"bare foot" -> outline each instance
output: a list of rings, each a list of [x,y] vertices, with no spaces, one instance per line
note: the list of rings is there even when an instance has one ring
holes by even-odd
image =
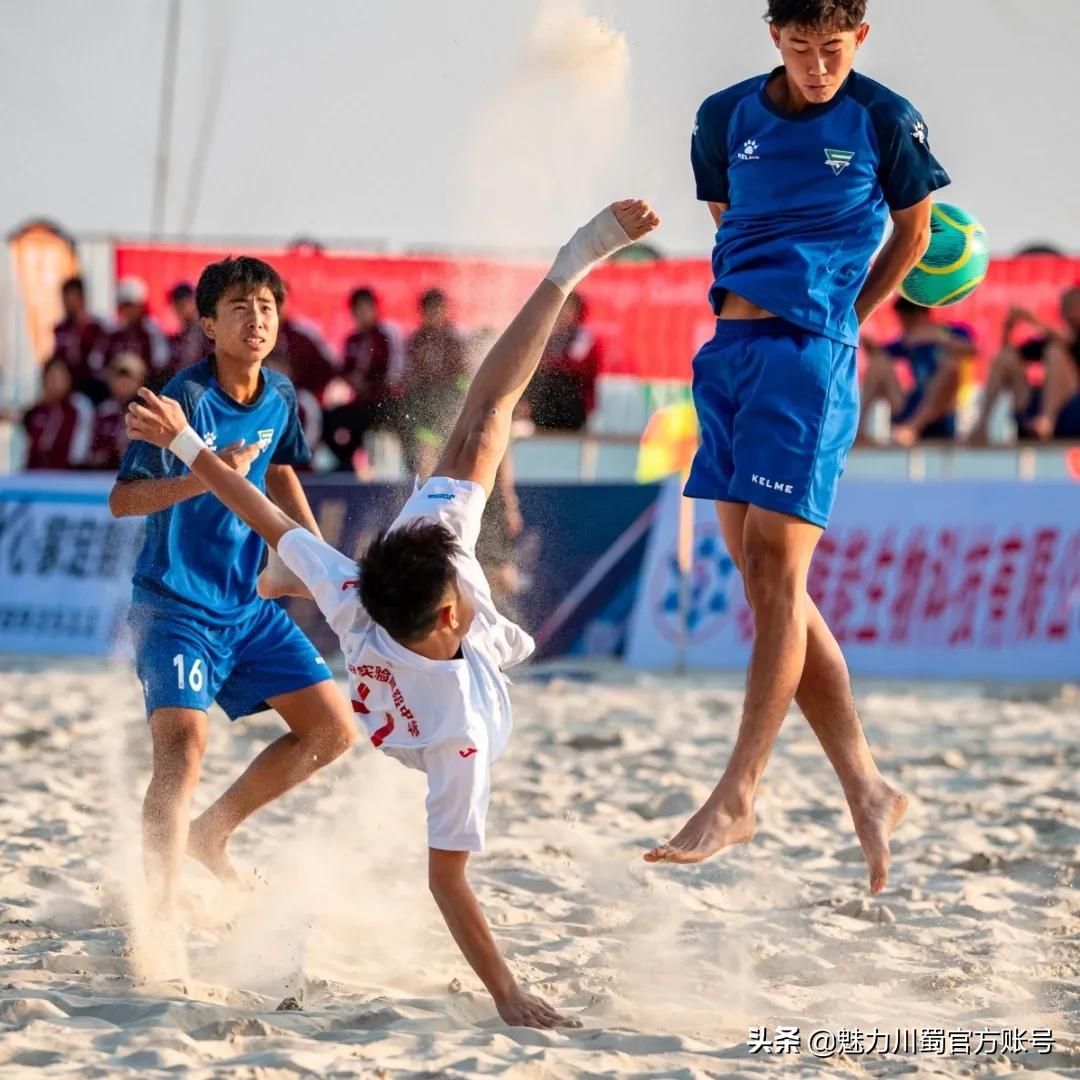
[[[709,800],[694,814],[674,839],[647,852],[643,857],[646,862],[699,863],[727,846],[750,841],[754,835],[755,819],[752,805],[731,810],[727,809],[720,800],[710,796]]]
[[[296,596],[311,599],[310,593],[300,578],[289,569],[273,549],[268,552],[267,565],[257,579],[257,592],[260,597],[268,599],[276,599],[286,596]]]
[[[871,895],[878,895],[887,885],[891,854],[889,842],[892,833],[909,806],[909,798],[888,785],[882,778],[865,796],[855,798],[848,802],[856,833],[863,850],[869,870]]]
[[[201,863],[224,884],[238,888],[243,888],[243,882],[228,856],[226,850],[227,838],[212,834],[202,822],[202,818],[198,818],[190,824],[187,853]]]
[[[616,219],[629,239],[633,242],[657,228],[660,223],[660,218],[644,200],[636,199],[615,202],[610,207]]]

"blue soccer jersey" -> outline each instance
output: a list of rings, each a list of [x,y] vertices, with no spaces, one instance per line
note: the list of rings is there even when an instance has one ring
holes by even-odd
[[[133,601],[164,613],[173,612],[221,623],[235,621],[257,601],[256,580],[265,549],[264,541],[210,492],[184,501],[147,517],[146,538],[136,565],[133,583]],[[213,356],[182,370],[161,392],[179,402],[191,425],[212,449],[221,449],[241,439],[248,445],[258,443],[263,450],[251,464],[248,479],[264,491],[268,465],[296,465],[310,462],[311,454],[300,425],[295,391],[289,379],[277,372],[262,368],[262,388],[253,403],[243,405],[230,397],[216,380]],[[119,472],[119,480],[159,479],[185,476],[190,470],[170,452],[143,441],[131,442]]]
[[[717,234],[712,262],[715,280],[709,299],[718,313],[728,290],[799,327],[849,345],[857,345],[859,328],[854,306],[891,211],[908,209],[951,181],[930,150],[926,123],[911,103],[880,84],[853,71],[831,102],[796,113],[784,113],[768,98],[765,86],[776,72],[742,82],[709,97],[700,107],[690,149],[699,199],[729,205]]]

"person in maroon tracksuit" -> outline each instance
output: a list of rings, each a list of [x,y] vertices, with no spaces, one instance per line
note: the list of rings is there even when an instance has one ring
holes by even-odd
[[[574,291],[567,298],[545,350],[539,369],[526,393],[533,423],[541,430],[576,431],[583,429],[596,404],[596,387],[602,364],[600,344],[584,323],[586,313],[585,300]]]
[[[94,399],[100,399],[105,393],[105,387],[90,369],[89,359],[99,341],[108,332],[105,323],[87,311],[83,278],[75,276],[64,281],[61,287],[61,299],[65,317],[54,326],[54,343],[52,356],[63,359],[68,365],[76,390]]]
[[[128,444],[128,440],[124,418],[128,407],[145,381],[146,366],[141,357],[132,353],[122,354],[112,358],[107,369],[109,397],[99,404],[94,411],[92,436],[89,453],[85,464],[88,469],[114,471],[118,470]]]
[[[182,369],[204,358],[214,351],[214,344],[203,331],[197,310],[194,287],[188,282],[182,281],[173,286],[169,293],[169,299],[180,325],[180,329],[168,338],[171,354],[169,370],[170,377]]]
[[[101,339],[90,358],[90,364],[96,377],[104,381],[107,365],[113,358],[123,353],[133,353],[141,357],[147,366],[147,381],[150,386],[159,388],[169,377],[171,354],[168,340],[158,326],[147,314],[148,291],[145,282],[136,277],[125,277],[119,281],[116,289],[118,325]]]
[[[378,318],[377,298],[369,287],[355,289],[349,300],[357,330],[346,339],[341,375],[353,390],[354,398],[349,403],[327,411],[324,420],[324,440],[337,458],[341,469],[351,469],[355,452],[361,447],[368,431],[377,428],[391,429],[401,437],[403,384],[403,360],[399,344]]]
[[[42,373],[42,398],[23,414],[22,422],[28,441],[26,468],[62,470],[82,466],[86,460],[92,432],[93,409],[87,397],[73,392],[72,372],[63,358],[54,356],[44,366]]]
[[[337,373],[337,367],[329,349],[315,327],[290,316],[286,312],[287,298],[280,308],[278,336],[273,350],[264,362],[272,367],[283,369],[287,367],[295,387],[307,391],[321,401],[326,386]]]

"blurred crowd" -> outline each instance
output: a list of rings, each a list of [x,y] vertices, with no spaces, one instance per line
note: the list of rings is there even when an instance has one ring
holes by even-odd
[[[281,308],[277,344],[264,363],[289,377],[296,387],[303,426],[319,468],[366,474],[372,436],[382,431],[396,439],[411,471],[429,471],[457,413],[482,352],[492,341],[489,331],[466,335],[453,323],[445,294],[435,287],[417,297],[417,327],[405,337],[380,319],[377,293],[370,287],[357,287],[348,299],[354,328],[336,355],[316,330]],[[117,283],[115,320],[107,321],[88,311],[84,281],[76,276],[62,283],[63,318],[55,325],[53,351],[42,368],[41,397],[22,414],[5,416],[21,423],[26,433],[28,469],[116,470],[127,447],[123,413],[142,385],[158,391],[180,371],[214,351],[198,317],[194,289],[189,282],[176,283],[168,295],[179,329],[167,337],[147,310],[148,290],[142,279],[127,276]],[[584,428],[596,405],[596,386],[601,367],[600,345],[587,327],[584,299],[573,293],[563,308],[538,372],[518,414],[519,429],[575,432]]]
[[[894,303],[900,331],[893,341],[863,338],[861,442],[910,446],[922,440],[960,440],[973,445],[989,442],[993,417],[1008,408],[1017,440],[1080,439],[1080,290],[1062,294],[1059,326],[1045,325],[1019,306],[1009,311],[979,395],[970,395],[977,348],[969,329],[901,298]],[[428,473],[458,410],[473,371],[492,337],[488,332],[466,335],[453,322],[445,294],[433,287],[417,298],[417,327],[405,337],[381,319],[377,294],[371,287],[357,287],[348,299],[354,329],[336,355],[315,329],[282,309],[277,343],[266,362],[296,384],[302,420],[318,468],[366,475],[373,437],[384,432],[398,442],[409,471]],[[193,286],[181,281],[168,293],[179,330],[167,337],[148,312],[146,283],[132,276],[118,281],[116,319],[107,321],[88,311],[83,281],[77,276],[64,282],[61,295],[64,316],[56,326],[52,354],[42,368],[41,398],[23,413],[5,417],[22,423],[27,437],[26,468],[116,470],[127,446],[122,414],[141,385],[160,390],[175,374],[213,351],[198,319]],[[596,409],[603,350],[588,326],[586,302],[575,293],[568,298],[517,418],[519,430],[581,432]],[[967,431],[959,423],[965,394],[970,404]]]
[[[1080,439],[1080,288],[1071,288],[1060,297],[1060,327],[1045,324],[1021,307],[1011,307],[1004,320],[996,353],[991,357],[970,429],[961,433],[958,416],[963,387],[976,357],[976,344],[967,326],[945,322],[933,311],[899,297],[894,304],[901,330],[897,338],[884,344],[864,336],[862,345],[866,365],[861,388],[862,412],[859,437],[865,442],[889,441],[907,448],[924,439],[953,440],[959,438],[971,446],[989,443],[991,422],[1003,399],[1009,400],[1016,440]],[[891,423],[890,440],[873,439],[868,420],[879,403],[885,403]]]

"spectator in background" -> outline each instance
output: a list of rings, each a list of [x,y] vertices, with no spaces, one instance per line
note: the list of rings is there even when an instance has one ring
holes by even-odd
[[[90,365],[95,377],[104,381],[106,369],[110,361],[120,354],[133,353],[142,358],[147,368],[147,382],[153,390],[160,388],[169,377],[171,352],[168,340],[158,326],[147,314],[148,289],[143,279],[129,276],[118,281],[116,293],[118,324],[116,328],[102,337],[90,358]],[[102,401],[108,393],[106,384],[104,393],[95,398],[95,403]]]
[[[135,353],[121,353],[110,360],[106,372],[109,395],[94,411],[91,443],[85,465],[90,469],[114,471],[118,470],[128,443],[124,418],[128,406],[145,382],[146,366],[142,358]]]
[[[861,388],[860,433],[864,430],[869,412],[877,401],[886,400],[892,413],[893,439],[899,446],[910,447],[921,438],[954,438],[956,433],[956,410],[959,391],[961,361],[975,352],[970,333],[962,327],[937,324],[931,310],[900,297],[893,304],[902,327],[901,336],[883,348],[865,337],[862,344],[870,359]],[[908,362],[914,386],[910,392],[905,392],[895,370],[896,361]]]
[[[264,362],[265,365],[274,369],[293,382],[297,400],[298,413],[302,430],[308,446],[314,451],[321,442],[323,421],[321,405],[315,395],[308,389],[295,385],[291,363],[287,354],[281,353],[275,356],[272,352]],[[298,472],[311,471],[312,463],[302,465],[297,464],[292,467]]]
[[[291,379],[298,390],[305,390],[321,401],[324,390],[336,373],[336,367],[329,349],[315,328],[287,315],[284,302],[280,307],[280,316],[278,336],[273,350],[264,363],[281,371],[287,366]]]
[[[169,337],[170,359],[169,376],[175,375],[178,371],[202,359],[214,351],[214,344],[204,333],[198,314],[194,287],[188,282],[180,282],[171,289],[168,296],[181,328]]]
[[[362,447],[368,431],[378,428],[389,429],[402,436],[401,398],[403,394],[401,350],[388,328],[379,321],[377,299],[371,288],[363,287],[352,291],[350,303],[356,329],[346,340],[341,374],[353,394],[351,402],[327,411],[324,420],[325,442],[338,459],[340,469],[352,470],[355,452]]]
[[[1014,307],[1008,312],[1003,327],[1001,351],[992,360],[983,394],[979,416],[968,441],[977,444],[986,444],[992,410],[1004,393],[1011,394],[1018,439],[1047,438],[1056,434],[1059,419],[1064,418],[1063,429],[1068,430],[1073,426],[1071,397],[1075,396],[1073,377],[1080,366],[1080,288],[1072,288],[1062,295],[1060,309],[1064,333],[1059,332],[1043,323],[1028,311]],[[1036,335],[1017,345],[1012,342],[1018,326],[1034,327]],[[1041,363],[1045,365],[1043,386],[1034,385],[1032,367]],[[1076,437],[1064,433],[1058,437]]]
[[[63,359],[67,364],[76,390],[90,398],[99,398],[105,394],[104,385],[94,375],[90,367],[90,357],[99,341],[106,333],[106,325],[87,311],[83,278],[76,276],[64,281],[61,287],[61,295],[64,317],[54,328],[54,344],[52,357]]]
[[[86,397],[73,391],[73,378],[67,362],[59,357],[53,357],[42,368],[42,398],[27,410],[21,419],[29,442],[26,469],[69,469],[81,466],[86,460],[91,440],[93,421],[93,407]]]
[[[536,374],[525,394],[533,424],[542,430],[578,431],[584,428],[596,402],[596,385],[601,367],[601,348],[584,321],[587,313],[584,299],[576,292],[571,292],[560,312]]]
[[[426,460],[443,443],[453,419],[458,413],[468,382],[464,342],[449,318],[445,295],[434,287],[419,297],[420,325],[407,340],[405,348],[405,382],[404,397],[406,452],[412,470],[427,474],[435,462]]]

